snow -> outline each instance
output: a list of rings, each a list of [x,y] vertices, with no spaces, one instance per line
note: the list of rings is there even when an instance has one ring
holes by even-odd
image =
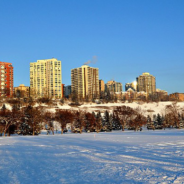
[[[10,104],[6,103],[4,103],[5,107],[9,110],[12,110],[12,106]],[[1,106],[2,109],[3,105],[3,103]]]
[[[154,112],[151,114],[156,114],[160,113],[161,114],[165,114],[165,108],[167,105],[171,105],[173,103],[171,102],[161,102],[155,103],[157,102],[148,103],[144,103],[140,104],[136,102],[132,102],[134,103],[112,103],[104,104],[84,105],[83,105],[78,108],[88,108],[91,112],[91,110],[95,110],[99,109],[98,110],[102,109],[107,110],[103,107],[109,107],[110,110],[113,110],[113,108],[119,106],[124,106],[122,105],[128,106],[132,108],[135,108],[140,107],[145,114],[148,115],[151,113],[146,111],[148,110],[152,110]],[[177,104],[179,107],[184,109],[184,102],[178,102]]]
[[[159,113],[161,115],[165,115],[165,107],[168,105],[170,105],[174,102],[169,102],[169,101],[167,102],[161,102],[155,103],[157,102],[147,103],[139,103],[135,102],[131,103],[114,103],[100,104],[90,103],[86,104],[76,107],[72,107],[67,104],[61,105],[57,104],[57,109],[74,110],[80,110],[89,112],[93,112],[101,111],[101,113],[102,113],[107,110],[111,113],[112,113],[113,109],[118,106],[124,106],[122,105],[128,106],[134,109],[136,108],[140,108],[144,115],[147,116],[149,115],[152,119],[153,117],[153,116],[158,114]],[[179,107],[179,111],[184,111],[184,102],[178,102],[177,105]],[[54,113],[56,110],[55,108],[48,108],[48,112],[49,111]]]
[[[139,102],[127,103],[129,102],[121,103],[111,103],[103,104],[89,103],[85,103],[82,105],[77,107],[73,107],[67,104],[61,105],[59,104],[61,103],[57,103],[56,107],[52,107],[52,108],[47,105],[43,104],[40,105],[43,106],[47,109],[46,110],[51,112],[54,113],[56,112],[56,109],[71,110],[81,110],[89,112],[97,111],[101,111],[102,113],[106,110],[107,110],[112,113],[113,109],[118,106],[124,106],[122,105],[128,106],[135,109],[136,108],[141,108],[142,111],[145,116],[150,115],[148,116],[153,117],[153,115],[157,115],[158,113],[161,115],[165,115],[165,107],[168,105],[170,105],[174,102],[167,101],[169,102],[161,102],[155,103],[157,102],[147,103]],[[184,112],[184,102],[178,102],[177,104],[181,111],[183,110]],[[11,110],[12,108],[11,104],[5,103],[7,109]],[[34,107],[38,107],[39,105],[37,102]],[[2,107],[2,106],[0,107],[1,109]],[[150,112],[151,111],[153,112]]]
[[[31,136],[22,136],[0,137],[0,183],[29,184],[42,184],[49,183],[54,184],[63,183],[61,184],[72,183],[78,184],[83,183],[98,183],[102,184],[121,183],[177,183],[179,184],[184,183],[184,130],[174,129],[169,129],[165,130],[149,131],[145,130],[141,132],[127,131],[116,131],[105,133],[93,133],[73,134],[69,133],[61,135],[62,134],[49,135]]]

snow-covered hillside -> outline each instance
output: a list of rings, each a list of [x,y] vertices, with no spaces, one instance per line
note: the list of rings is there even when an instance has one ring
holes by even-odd
[[[136,102],[130,103],[126,102],[128,103],[109,103],[105,104],[87,103],[77,107],[73,107],[67,104],[61,105],[58,103],[57,102],[57,106],[53,107],[52,108],[44,104],[41,104],[41,106],[43,106],[49,110],[47,111],[54,112],[57,110],[55,109],[77,110],[81,110],[89,112],[96,111],[101,111],[102,113],[106,110],[108,110],[110,112],[112,112],[115,107],[120,106],[124,106],[122,105],[128,106],[132,108],[141,108],[141,109],[145,116],[150,115],[150,116],[157,115],[158,113],[162,115],[165,115],[165,108],[167,105],[171,105],[173,102],[157,102],[159,103],[154,102],[150,103],[144,103],[142,102],[138,103]],[[177,105],[181,111],[184,111],[184,102],[178,102]],[[6,103],[5,104],[6,108],[10,110],[12,109],[12,106],[10,104]],[[39,106],[37,105],[39,104],[35,104],[35,107]],[[1,109],[2,107],[2,106],[0,107]]]
[[[66,134],[62,135],[58,134],[54,135],[24,136],[0,137],[0,184],[6,184],[11,183],[20,184],[43,184],[48,183],[53,184],[64,183],[73,183],[77,184],[88,183],[110,184],[115,183],[119,184],[124,183],[176,183],[181,184],[184,180],[184,130],[171,129],[173,130],[166,129],[168,130],[146,131],[138,132],[128,131],[124,132],[120,131],[107,133],[100,133]]]
[[[151,118],[153,115],[157,115],[158,113],[161,115],[165,115],[165,107],[168,105],[170,105],[174,102],[161,102],[155,103],[157,102],[149,103],[138,103],[134,102],[132,103],[117,103],[99,104],[86,104],[76,107],[72,107],[66,104],[62,106],[58,104],[58,109],[77,110],[82,110],[90,112],[95,111],[99,111],[103,112],[106,110],[112,112],[113,109],[118,106],[124,106],[122,105],[128,106],[132,108],[141,108],[141,109],[145,116],[149,115]],[[178,102],[177,105],[181,111],[183,110],[184,112],[184,102]],[[51,108],[50,111],[55,112],[55,109],[53,108]]]

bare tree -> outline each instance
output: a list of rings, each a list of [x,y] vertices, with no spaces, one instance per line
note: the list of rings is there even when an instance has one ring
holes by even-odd
[[[72,127],[73,132],[76,132],[78,128],[81,134],[82,132],[82,131],[86,124],[85,123],[85,118],[84,120],[85,114],[85,112],[81,111],[76,111],[74,114],[74,121],[72,126],[73,128]]]
[[[88,112],[86,113],[85,114],[85,127],[86,131],[94,132],[96,129],[96,120],[94,114]]]
[[[29,126],[33,127],[32,128],[32,134],[34,137],[35,133],[38,134],[40,133],[41,127],[42,129],[41,123],[43,120],[43,109],[40,107],[36,107],[28,106],[25,110],[25,115],[27,118]]]
[[[114,115],[116,118],[117,119],[120,121],[122,127],[122,131],[124,131],[126,124],[127,126],[128,121],[130,121],[132,116],[135,113],[133,109],[127,106],[120,106],[115,108],[113,114],[114,112]]]
[[[180,128],[180,121],[179,114],[180,110],[178,104],[177,106],[177,102],[173,102],[171,105],[167,105],[165,110],[166,112],[166,119],[167,123],[173,127],[173,126],[177,126],[175,127]]]
[[[48,112],[45,112],[43,117],[47,125],[49,130],[52,131],[53,136],[54,134],[54,125],[53,127],[54,114],[50,112],[46,111]]]
[[[133,128],[135,132],[136,131],[139,129],[137,128],[140,128],[147,123],[147,121],[146,117],[145,117],[142,115],[138,113],[137,113],[134,118],[129,121],[129,126]]]
[[[65,110],[57,110],[55,114],[55,119],[60,123],[61,127],[61,133],[62,135],[65,128],[66,130],[66,126],[67,124],[72,122],[73,120],[73,113],[71,111]]]
[[[48,105],[52,103],[51,98],[45,97],[40,97],[42,98],[38,98],[37,101],[40,105],[41,104],[43,103]]]
[[[22,115],[21,111],[15,110],[17,109],[12,109],[12,111],[7,110],[5,109],[6,110],[1,110],[0,112],[0,116],[1,128],[3,129],[4,135],[5,136],[8,130],[8,132],[9,137],[12,132],[13,134],[16,127],[17,127],[21,120]],[[12,131],[11,133],[10,131],[10,126]]]
[[[76,91],[72,91],[71,96],[70,94],[71,98],[71,101],[76,104],[78,103],[78,95]]]
[[[134,130],[137,131],[139,127],[140,129],[142,126],[147,124],[147,118],[144,116],[145,112],[139,107],[138,107],[134,109],[134,115],[131,117],[133,117],[130,122],[130,126],[133,127]]]

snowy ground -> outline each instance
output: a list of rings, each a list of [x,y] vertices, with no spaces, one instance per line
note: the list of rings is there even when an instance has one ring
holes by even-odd
[[[142,111],[145,116],[150,115],[148,116],[153,117],[153,115],[157,115],[158,113],[161,115],[165,115],[165,107],[168,105],[170,105],[174,102],[169,102],[170,101],[166,102],[161,102],[155,103],[157,102],[147,103],[140,102],[140,103],[135,102],[131,103],[125,102],[127,103],[115,103],[99,104],[95,104],[93,103],[89,104],[85,104],[78,107],[72,107],[66,104],[62,106],[58,104],[58,108],[61,109],[67,109],[82,110],[90,112],[95,111],[101,111],[102,113],[106,110],[109,110],[107,111],[112,112],[113,109],[118,106],[124,106],[122,105],[128,106],[132,108],[141,108]],[[183,112],[184,108],[184,102],[179,102],[177,103],[178,109],[179,111]],[[55,109],[52,108],[51,111],[55,112]],[[153,112],[150,112],[151,111]]]
[[[71,106],[67,104],[61,105],[58,103],[56,107],[50,107],[44,104],[41,104],[41,105],[46,107],[48,111],[52,112],[56,112],[56,109],[77,110],[80,110],[90,112],[95,112],[99,111],[102,113],[107,110],[112,113],[113,109],[118,106],[124,106],[122,105],[128,106],[135,109],[136,108],[140,108],[145,116],[149,116],[148,115],[152,118],[153,118],[153,116],[158,114],[159,113],[161,115],[165,115],[165,107],[168,105],[170,105],[174,102],[169,102],[169,101],[167,102],[161,102],[155,103],[157,102],[147,103],[139,102],[127,103],[129,102],[121,103],[112,103],[102,104],[90,103],[86,103],[80,106],[76,107],[71,107]],[[184,109],[184,102],[177,102],[178,110],[181,113],[183,113]],[[13,107],[9,104],[5,104],[7,109],[11,110],[12,108]],[[34,105],[37,106],[38,106],[38,104]],[[0,107],[1,109],[2,107],[2,106]]]
[[[87,183],[104,184],[121,183],[177,183],[179,184],[184,183],[184,130],[164,130],[136,132],[131,131],[121,132],[122,131],[95,134],[97,133],[70,134],[70,133],[62,135],[58,134],[56,135],[24,136],[0,137],[0,184],[6,184],[10,183],[15,184],[43,184],[52,183],[54,184],[63,183],[61,184],[70,183],[82,184]]]

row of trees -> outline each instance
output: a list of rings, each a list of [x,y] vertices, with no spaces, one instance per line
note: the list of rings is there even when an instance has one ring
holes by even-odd
[[[177,104],[173,102],[173,104],[166,107],[166,113],[164,117],[159,114],[152,119],[149,116],[145,117],[141,109],[139,108],[134,109],[130,107],[126,106],[121,106],[117,107],[110,113],[106,110],[102,115],[100,111],[96,113],[92,112],[92,113],[84,111],[66,110],[56,109],[55,113],[48,111],[46,107],[41,106],[35,107],[29,105],[25,107],[21,107],[16,104],[13,105],[11,111],[7,109],[5,105],[3,105],[0,111],[0,133],[5,135],[9,135],[15,133],[26,135],[34,135],[39,134],[42,129],[46,129],[54,133],[54,123],[55,121],[59,123],[61,129],[61,133],[65,132],[67,125],[70,125],[72,132],[82,133],[83,131],[90,132],[96,132],[105,131],[118,130],[122,129],[123,132],[126,129],[131,129],[136,131],[146,124],[149,129],[155,129],[156,127],[163,128],[170,127],[177,128],[181,128],[181,122],[184,121],[184,114],[179,112]]]
[[[40,133],[40,131],[46,127],[54,133],[54,121],[56,121],[60,124],[61,132],[62,134],[66,129],[66,125],[70,124],[72,132],[77,132],[82,133],[82,131],[91,132],[109,131],[114,130],[119,130],[122,128],[123,132],[127,125],[134,128],[135,130],[142,125],[146,124],[146,118],[136,110],[126,106],[118,107],[114,110],[112,114],[107,111],[104,112],[103,115],[99,112],[95,114],[94,112],[92,113],[83,111],[65,110],[58,110],[54,113],[47,111],[46,108],[40,106],[36,107],[29,106],[21,108],[15,104],[10,112],[4,105],[0,111],[0,133],[5,135],[9,135],[13,133],[16,133],[24,135],[35,135]]]
[[[83,96],[78,96],[77,93],[73,92],[70,96],[69,98],[65,98],[54,100],[51,98],[46,97],[36,98],[29,97],[25,95],[19,95],[15,97],[17,98],[4,98],[4,102],[7,102],[11,104],[16,104],[24,105],[24,106],[31,103],[33,105],[36,103],[40,104],[44,103],[51,106],[55,104],[56,102],[60,102],[61,105],[65,103],[66,102],[72,105],[79,105],[84,102],[104,103],[106,103],[110,102],[115,103],[119,101],[123,102],[127,101],[131,103],[131,102],[135,101],[144,102],[150,102],[169,101],[174,101],[174,99],[170,99],[169,96],[162,92],[157,92],[153,94],[149,94],[148,96],[145,96],[145,94],[137,94],[136,92],[130,91],[130,93],[128,94],[122,94],[124,93],[117,94],[107,91],[105,92],[101,92],[98,96],[96,95],[87,95],[86,98],[81,97]],[[20,94],[23,94],[27,92],[23,91],[17,90],[20,92]]]
[[[130,91],[126,94],[121,93],[117,94],[115,92],[110,92],[109,90],[105,91],[101,91],[99,95],[86,95],[86,96],[84,99],[83,96],[79,96],[75,91],[73,91],[69,98],[72,102],[76,103],[83,102],[94,102],[96,98],[100,100],[100,102],[105,103],[112,102],[116,102],[119,100],[123,102],[127,101],[131,102],[135,101],[152,102],[167,101],[171,100],[173,101],[175,99],[170,99],[168,94],[167,94],[163,92],[156,92],[152,94],[146,95],[146,93],[144,94],[138,93],[134,91]]]
[[[184,109],[180,108],[177,104],[176,102],[175,102],[170,105],[168,105],[165,107],[165,111],[162,115],[158,114],[153,116],[153,118],[152,120],[149,115],[147,118],[147,128],[150,129],[174,128],[183,128],[184,126]]]

